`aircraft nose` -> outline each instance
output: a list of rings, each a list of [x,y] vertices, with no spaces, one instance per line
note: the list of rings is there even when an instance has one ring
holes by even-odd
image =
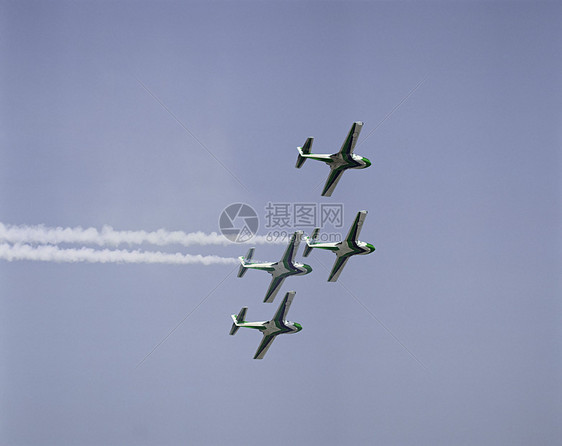
[[[371,244],[367,243],[367,246],[370,251],[370,253],[374,252],[375,251],[375,247]]]
[[[369,167],[372,164],[369,159],[363,157],[363,161],[364,161],[366,165],[365,168]]]
[[[303,265],[306,270],[306,274],[310,273],[311,271],[312,273],[312,269],[311,266],[310,266],[306,264]]]
[[[302,326],[298,323],[293,323],[293,325],[297,328],[297,332],[302,330]]]

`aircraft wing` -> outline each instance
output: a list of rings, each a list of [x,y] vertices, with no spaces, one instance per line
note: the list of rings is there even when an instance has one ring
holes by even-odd
[[[268,350],[276,336],[274,335],[264,335],[264,336],[255,354],[254,359],[263,359]]]
[[[339,181],[345,169],[339,168],[331,168],[331,170],[321,195],[330,197],[335,188]]]
[[[340,274],[347,262],[350,257],[351,256],[338,256],[336,262],[335,262],[329,277],[328,280],[330,282],[334,282],[338,280]]]
[[[276,277],[274,276],[268,289],[265,297],[264,302],[267,303],[273,302],[275,298],[285,279],[285,277],[283,276],[278,276]]]
[[[303,235],[303,231],[296,231],[291,237],[291,238],[284,254],[282,260],[285,264],[293,264],[301,240]]]
[[[292,303],[294,297],[296,293],[294,290],[287,292],[276,313],[272,320],[282,322],[286,319],[287,314]]]
[[[346,238],[347,241],[352,242],[356,242],[358,238],[368,211],[363,210],[359,211],[352,225]]]
[[[339,152],[344,158],[352,154],[358,139],[361,130],[364,122],[356,121],[358,122],[354,122],[349,132],[347,137],[342,146]]]

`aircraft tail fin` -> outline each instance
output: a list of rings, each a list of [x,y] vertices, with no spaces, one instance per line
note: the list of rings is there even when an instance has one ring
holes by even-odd
[[[243,277],[247,270],[247,267],[244,265],[248,262],[250,262],[253,256],[255,248],[251,247],[245,257],[243,256],[239,257],[241,264],[241,265],[238,272],[237,277]]]
[[[300,168],[304,163],[306,161],[306,157],[302,156],[303,155],[309,155],[314,138],[312,137],[308,137],[303,146],[298,148],[299,153],[296,164],[296,168]]]
[[[243,307],[240,311],[238,315],[232,315],[233,323],[229,335],[233,335],[237,332],[240,327],[239,326],[240,323],[244,322],[244,319],[248,308],[247,307]]]
[[[308,257],[308,256],[313,248],[313,246],[316,241],[320,228],[315,228],[312,234],[308,240],[307,238],[307,243],[304,250],[303,255],[304,257]]]

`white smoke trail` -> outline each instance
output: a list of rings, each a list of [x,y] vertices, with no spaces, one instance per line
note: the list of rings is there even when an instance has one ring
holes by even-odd
[[[90,248],[70,249],[63,249],[53,245],[35,246],[24,244],[11,245],[6,243],[0,243],[0,259],[8,261],[26,260],[52,262],[67,262],[74,263],[78,262],[101,263],[139,263],[162,264],[176,264],[180,265],[191,264],[201,264],[205,265],[220,264],[238,264],[238,259],[221,257],[213,255],[203,256],[177,253],[173,254],[160,252],[116,250],[98,250]]]
[[[80,227],[47,227],[43,225],[7,225],[0,222],[0,242],[19,243],[32,243],[56,245],[62,243],[94,244],[100,246],[117,246],[122,244],[135,245],[146,243],[161,246],[177,244],[185,246],[198,245],[231,245],[236,244],[223,236],[215,232],[208,234],[201,232],[186,233],[182,231],[170,231],[163,229],[150,232],[142,230],[134,231],[121,231],[115,230],[110,226],[103,226],[101,230],[92,227],[84,229]],[[267,236],[256,236],[243,244],[287,243],[287,239],[283,237],[273,239]]]

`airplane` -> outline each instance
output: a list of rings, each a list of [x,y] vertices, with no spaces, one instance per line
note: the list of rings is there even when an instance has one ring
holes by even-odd
[[[307,245],[302,256],[307,257],[313,248],[327,249],[335,253],[337,257],[336,261],[329,275],[328,282],[333,282],[337,281],[345,265],[351,256],[356,255],[362,255],[369,254],[375,251],[375,247],[368,243],[362,242],[357,240],[368,211],[359,211],[353,223],[345,240],[333,243],[328,243],[316,242],[320,228],[315,228],[311,236],[305,238]]]
[[[240,256],[239,259],[241,263],[238,273],[238,277],[242,277],[246,273],[247,269],[255,269],[267,271],[272,275],[272,280],[264,299],[265,303],[273,302],[286,277],[294,275],[305,275],[311,272],[312,268],[308,265],[300,263],[294,261],[296,253],[303,235],[303,231],[297,231],[292,235],[285,252],[282,258],[279,262],[251,263],[255,248],[250,248],[246,256]]]
[[[331,170],[321,195],[330,197],[345,170],[350,169],[361,169],[369,167],[372,163],[366,158],[355,154],[353,152],[363,125],[363,122],[358,121],[353,123],[347,137],[338,153],[330,155],[326,154],[312,154],[310,151],[314,138],[308,137],[303,146],[297,148],[299,153],[296,164],[296,168],[301,168],[304,163],[308,158],[325,162],[329,166]]]
[[[238,315],[232,314],[233,324],[230,331],[230,335],[234,335],[240,327],[252,328],[260,330],[263,334],[263,338],[254,356],[254,359],[262,359],[265,355],[277,335],[283,334],[289,334],[298,332],[302,330],[302,326],[297,323],[285,320],[287,314],[296,292],[294,291],[289,291],[286,294],[272,320],[260,322],[248,322],[244,320],[247,311],[247,307],[242,308]]]

